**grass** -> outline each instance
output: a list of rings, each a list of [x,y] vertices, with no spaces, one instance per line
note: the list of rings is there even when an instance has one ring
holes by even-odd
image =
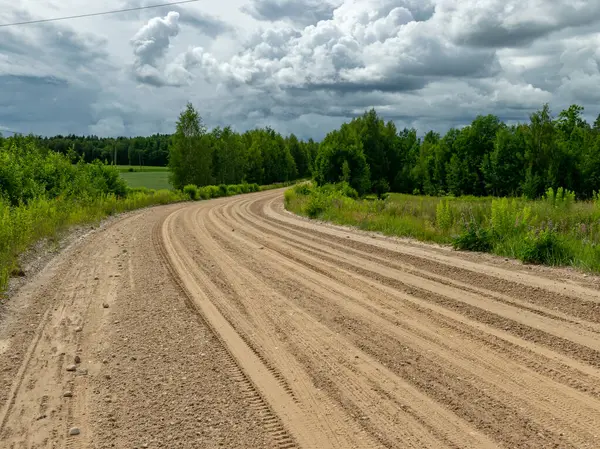
[[[160,190],[165,189],[173,189],[168,178],[169,173],[168,170],[156,170],[154,171],[137,171],[135,172],[121,171],[120,175],[125,181],[129,187],[134,188],[144,187],[150,189]],[[164,167],[156,167],[160,169]]]
[[[325,186],[320,188],[304,185],[299,185],[285,193],[286,206],[290,211],[303,215],[388,235],[414,238],[422,241],[453,245],[457,249],[489,252],[506,257],[519,259],[526,263],[535,263],[559,266],[572,266],[594,272],[600,272],[600,195],[594,201],[576,202],[573,194],[560,189],[556,192],[549,190],[543,199],[532,201],[520,198],[433,197],[391,194],[384,200],[351,198],[355,193],[348,194],[346,186]]]
[[[55,239],[71,226],[84,224],[97,223],[107,216],[148,206],[167,204],[188,199],[182,193],[170,190],[150,191],[130,191],[126,198],[118,198],[112,194],[102,195],[95,198],[79,201],[59,198],[51,199],[39,198],[17,207],[10,207],[0,199],[0,296],[6,287],[11,273],[19,271],[18,256],[34,244],[43,239]]]
[[[169,168],[165,166],[146,166],[132,165],[134,166],[126,165],[116,165],[117,169],[121,172],[168,172]]]

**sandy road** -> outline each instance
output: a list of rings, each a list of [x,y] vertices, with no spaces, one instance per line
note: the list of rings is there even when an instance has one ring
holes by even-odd
[[[93,232],[59,256],[11,300],[0,325],[0,448],[96,448],[113,447],[216,448],[600,448],[600,293],[596,280],[562,270],[532,269],[484,255],[458,254],[446,249],[380,237],[305,220],[284,212],[280,190],[199,203],[156,208],[132,214]],[[77,371],[66,371],[78,355]],[[68,436],[72,427],[78,427],[80,435]]]

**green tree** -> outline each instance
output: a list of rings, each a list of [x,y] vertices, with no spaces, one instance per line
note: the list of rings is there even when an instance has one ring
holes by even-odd
[[[482,166],[482,170],[486,185],[487,192],[495,196],[519,195],[521,187],[520,183],[524,178],[523,150],[525,146],[524,126],[510,128],[504,127],[498,130],[494,145],[494,150],[485,156]]]
[[[293,157],[298,174],[299,177],[303,178],[309,176],[310,172],[311,158],[309,152],[308,147],[298,140],[298,139],[293,133],[286,139],[286,143],[288,150]]]
[[[188,103],[184,111],[180,114],[170,148],[169,166],[171,171],[171,181],[174,186],[181,189],[186,185],[193,184],[200,186],[212,184],[212,177],[211,172],[212,158],[211,137],[206,135],[206,129],[199,114],[194,108],[192,104]]]
[[[349,175],[349,184],[361,195],[367,193],[370,188],[370,171],[364,154],[362,148],[362,144],[356,135],[354,130],[347,125],[342,125],[341,130],[332,132],[327,135],[321,145],[315,163],[315,179],[319,185],[330,183],[335,183],[341,180],[345,175]]]

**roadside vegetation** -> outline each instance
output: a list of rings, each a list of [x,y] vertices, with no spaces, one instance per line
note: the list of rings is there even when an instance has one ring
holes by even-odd
[[[77,159],[74,154],[64,155],[41,148],[35,139],[20,137],[0,139],[0,293],[5,289],[10,274],[19,274],[22,270],[18,265],[18,256],[33,244],[42,239],[56,239],[61,232],[74,225],[97,223],[106,216],[147,206],[170,203],[186,199],[182,192],[170,190],[129,189],[116,168],[97,162],[89,164]]]
[[[591,126],[582,118],[583,108],[574,105],[553,117],[547,105],[530,116],[529,123],[508,126],[492,115],[477,117],[469,127],[449,130],[444,136],[430,131],[421,140],[414,129],[398,131],[392,121],[386,123],[372,110],[329,133],[321,144],[314,163],[313,183],[300,185],[286,192],[285,200],[288,210],[310,217],[388,234],[453,245],[457,249],[489,252],[531,263],[574,266],[587,270],[600,272],[600,117]]]
[[[42,239],[54,240],[70,226],[95,223],[110,215],[148,206],[166,204],[181,201],[207,199],[253,192],[290,185],[301,174],[309,173],[307,146],[302,146],[294,137],[290,146],[280,135],[268,130],[259,130],[242,135],[226,130],[207,133],[198,115],[189,104],[179,119],[176,133],[167,139],[163,136],[135,139],[117,139],[116,141],[142,146],[140,142],[146,142],[148,148],[156,148],[157,142],[168,142],[170,167],[119,165],[110,165],[99,160],[88,161],[95,153],[87,151],[105,143],[106,147],[103,155],[108,157],[115,143],[107,139],[67,137],[49,138],[15,136],[4,139],[0,134],[0,294],[5,290],[9,276],[23,274],[18,264],[19,255]],[[245,154],[249,148],[253,154]],[[60,147],[51,148],[54,143]]]
[[[573,266],[590,271],[600,272],[600,195],[589,201],[575,201],[574,192],[549,189],[541,199],[476,197],[433,197],[402,194],[388,194],[382,200],[375,197],[359,198],[358,193],[346,183],[318,187],[303,183],[285,192],[286,209],[298,214],[343,225],[354,226],[364,230],[379,232],[388,235],[414,238],[422,241],[453,245],[455,249],[489,252],[502,256],[518,259],[526,263]]]

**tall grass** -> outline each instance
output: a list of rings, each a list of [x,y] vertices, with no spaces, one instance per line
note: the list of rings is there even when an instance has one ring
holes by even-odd
[[[534,201],[519,198],[433,197],[391,194],[385,199],[355,199],[347,194],[347,186],[326,186],[318,188],[303,184],[287,191],[285,195],[286,208],[298,214],[395,236],[409,237],[424,241],[450,244],[459,249],[490,252],[498,255],[519,259],[526,263],[575,266],[589,271],[600,272],[600,194],[596,194],[593,201],[576,202],[573,193],[562,189],[556,191],[549,189],[544,198]]]
[[[0,140],[0,294],[5,290],[11,272],[18,271],[18,256],[33,244],[44,238],[54,238],[69,226],[96,222],[109,215],[142,207],[185,200],[185,196],[180,192],[165,190],[155,191],[142,188],[130,190],[120,176],[117,168],[97,161],[90,164],[74,159],[72,154],[65,155],[50,151],[37,145],[35,139],[18,136]]]
[[[111,193],[80,201],[58,197],[53,199],[43,198],[36,198],[20,206],[12,207],[0,197],[0,295],[6,287],[11,273],[18,269],[18,256],[35,243],[43,239],[55,239],[70,226],[97,223],[105,217],[119,213],[149,206],[167,204],[184,200],[185,196],[180,192],[168,190],[152,191],[144,191],[131,191],[125,198],[120,198]]]

